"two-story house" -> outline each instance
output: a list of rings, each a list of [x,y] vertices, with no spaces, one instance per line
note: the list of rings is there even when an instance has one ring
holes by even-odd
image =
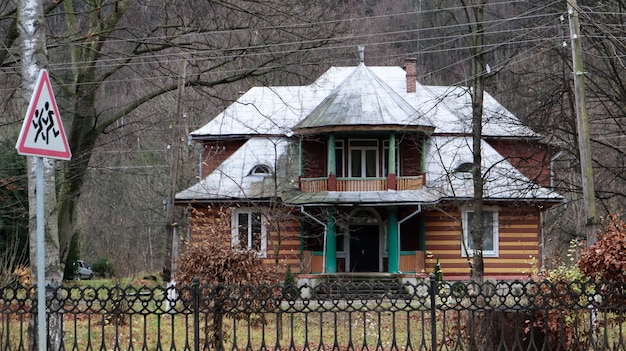
[[[357,67],[332,67],[309,86],[254,87],[201,128],[191,133],[193,140],[203,145],[202,178],[197,184],[177,194],[176,203],[194,208],[190,220],[191,241],[207,239],[208,233],[198,230],[200,223],[210,223],[218,208],[230,215],[232,245],[256,250],[266,263],[288,265],[303,277],[344,272],[380,272],[417,276],[431,271],[438,261],[447,279],[460,279],[469,277],[468,261],[473,254],[469,231],[473,217],[471,101],[467,88],[452,86],[422,86],[416,80],[416,60],[408,59],[404,67],[367,67],[362,60]],[[482,171],[484,178],[484,240],[485,276],[495,278],[521,278],[542,261],[542,213],[548,208],[562,202],[562,197],[550,190],[550,154],[539,142],[539,136],[489,95],[485,93],[483,122]]]

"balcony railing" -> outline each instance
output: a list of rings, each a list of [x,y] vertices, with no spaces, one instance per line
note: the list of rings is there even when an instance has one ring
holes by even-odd
[[[347,192],[352,191],[359,192],[378,191],[395,190],[399,191],[412,190],[418,190],[423,187],[425,178],[423,174],[418,176],[410,176],[372,178],[352,178],[346,177],[334,178],[330,177],[304,178],[300,178],[300,190],[303,192],[313,192],[334,191]]]

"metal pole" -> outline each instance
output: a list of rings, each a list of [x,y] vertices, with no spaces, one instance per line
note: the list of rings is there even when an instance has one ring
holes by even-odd
[[[436,325],[437,327],[436,314],[436,300],[438,287],[437,284],[437,277],[432,272],[429,276],[430,284],[430,297],[431,303],[430,310],[431,314],[430,318],[431,326],[431,350],[437,350],[437,330]]]
[[[42,157],[35,157],[36,165],[36,219],[37,227],[36,231],[37,243],[36,242],[37,256],[37,309],[38,313],[37,317],[38,325],[38,346],[40,351],[46,351],[47,347],[46,312],[45,283],[45,234],[44,201],[44,169]]]

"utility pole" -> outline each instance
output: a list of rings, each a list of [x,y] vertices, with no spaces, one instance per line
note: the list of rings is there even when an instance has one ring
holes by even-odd
[[[580,35],[580,29],[577,0],[567,0],[572,53],[575,94],[578,139],[580,158],[583,194],[586,217],[586,224],[587,244],[588,246],[596,242],[596,215],[593,174],[588,119],[585,97],[585,81],[584,77],[585,73],[583,66],[582,53],[582,47]]]
[[[163,270],[163,279],[165,283],[170,282],[172,277],[172,273],[176,270],[173,262],[178,254],[178,238],[174,237],[176,225],[175,220],[175,206],[174,206],[179,168],[180,148],[181,137],[180,132],[184,113],[182,101],[184,94],[184,90],[186,78],[186,60],[181,60],[179,69],[180,69],[178,84],[178,91],[176,116],[176,122],[173,127],[174,137],[172,148],[172,155],[170,173],[170,188],[169,196],[166,203],[166,248],[165,262]]]

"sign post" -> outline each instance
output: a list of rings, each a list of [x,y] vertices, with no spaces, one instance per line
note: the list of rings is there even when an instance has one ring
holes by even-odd
[[[19,155],[35,156],[36,188],[36,204],[37,248],[36,252],[37,262],[37,293],[38,345],[40,351],[47,350],[45,279],[45,245],[44,172],[43,157],[66,160],[71,159],[71,153],[51,86],[47,71],[43,68],[39,73],[35,89],[31,98],[27,112],[16,146]]]

